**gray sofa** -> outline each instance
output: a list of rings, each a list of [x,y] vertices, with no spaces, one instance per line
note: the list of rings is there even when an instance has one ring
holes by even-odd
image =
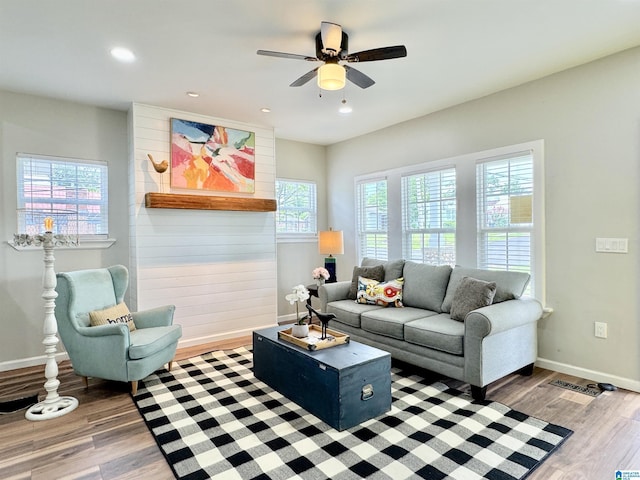
[[[531,374],[537,355],[537,320],[542,316],[542,306],[533,298],[521,297],[529,281],[529,275],[521,272],[492,271],[460,267],[436,266],[401,260],[386,262],[365,258],[360,267],[354,267],[354,280],[325,284],[318,289],[322,311],[336,314],[329,327],[347,333],[355,340],[389,352],[394,358],[470,384],[473,399],[485,400],[487,385],[512,372]],[[357,302],[352,295],[364,295],[365,284],[358,285],[358,278],[381,275],[383,283],[402,277],[402,308]],[[485,306],[469,310],[477,300]],[[476,285],[487,295],[478,294]],[[459,320],[451,318],[454,311]]]

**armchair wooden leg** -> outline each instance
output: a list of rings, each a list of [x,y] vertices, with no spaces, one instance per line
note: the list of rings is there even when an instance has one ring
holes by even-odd
[[[171,371],[173,363],[173,360],[172,360],[168,362],[167,369],[169,371]]]
[[[87,390],[89,387],[88,377],[86,376],[81,377],[83,378],[84,385]]]
[[[131,392],[134,397],[137,393],[138,385],[138,381],[132,381],[131,384]]]

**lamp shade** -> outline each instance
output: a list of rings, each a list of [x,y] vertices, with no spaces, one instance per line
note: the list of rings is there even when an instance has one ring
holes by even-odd
[[[321,89],[328,90],[338,90],[344,88],[346,81],[346,72],[343,66],[336,63],[327,63],[318,68],[318,85]]]
[[[336,231],[330,230],[328,231],[319,231],[319,253],[327,255],[338,254],[344,254],[343,235],[343,231]]]

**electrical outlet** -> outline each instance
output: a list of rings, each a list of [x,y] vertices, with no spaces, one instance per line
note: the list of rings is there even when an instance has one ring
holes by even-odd
[[[607,323],[603,322],[596,322],[594,323],[595,327],[594,332],[595,337],[600,338],[607,338]]]

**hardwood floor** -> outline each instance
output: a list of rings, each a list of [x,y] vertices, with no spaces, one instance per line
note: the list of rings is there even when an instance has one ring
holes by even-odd
[[[91,379],[86,390],[81,379],[74,375],[68,362],[59,365],[60,394],[76,396],[80,404],[76,411],[57,419],[32,423],[24,418],[24,410],[0,416],[0,478],[6,480],[41,480],[81,479],[85,480],[146,479],[173,479],[173,475],[133,402],[127,384]],[[613,479],[616,469],[640,470],[640,394],[626,391],[606,392],[595,398],[549,385],[550,380],[559,379],[585,386],[589,381],[537,368],[531,377],[511,375],[490,386],[487,397],[528,414],[572,429],[576,432],[530,476],[529,480],[566,480]],[[43,395],[43,366],[16,371],[0,373],[0,401],[9,395],[38,391]],[[251,344],[250,336],[239,339],[179,350],[178,359],[188,358],[215,349],[224,349]],[[464,389],[465,385],[449,380],[449,385]]]

